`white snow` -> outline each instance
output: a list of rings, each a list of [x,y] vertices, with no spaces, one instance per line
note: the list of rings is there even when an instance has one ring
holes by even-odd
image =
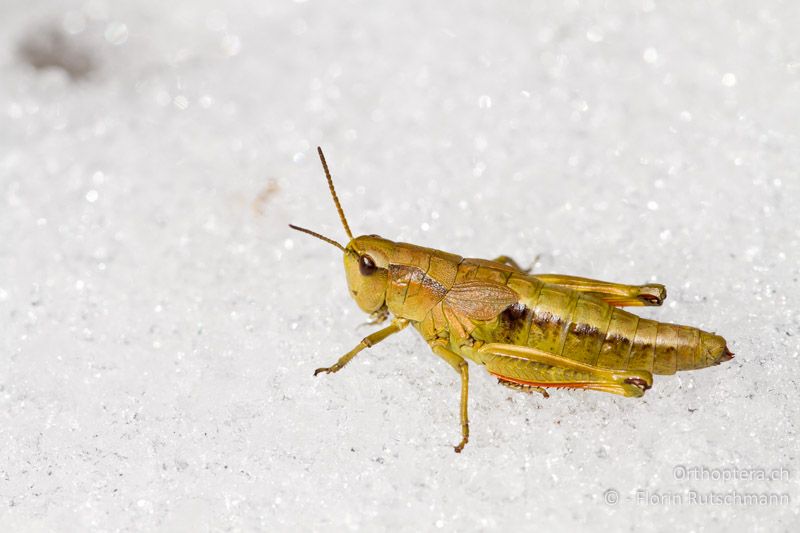
[[[800,525],[798,469],[800,294],[800,8],[793,2],[342,2],[29,0],[0,7],[0,523],[5,531],[199,531],[482,530],[793,531]],[[661,281],[669,290],[667,305],[640,314],[716,331],[727,338],[737,358],[723,366],[658,379],[642,401],[579,391],[553,391],[549,401],[503,389],[479,366],[471,369],[471,442],[460,456],[451,449],[458,440],[458,378],[410,329],[362,354],[338,375],[312,377],[313,369],[330,364],[369,331],[347,291],[338,251],[286,227],[293,222],[344,240],[314,151],[324,147],[353,230],[487,258],[507,253],[525,264],[541,253],[536,269],[634,283]],[[791,504],[641,503],[638,490],[654,493],[786,493]],[[786,469],[789,478],[772,481],[677,479],[680,467]],[[616,505],[606,503],[610,489],[620,494]]]

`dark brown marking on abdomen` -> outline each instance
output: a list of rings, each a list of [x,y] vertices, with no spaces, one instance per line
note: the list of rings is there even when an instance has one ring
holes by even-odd
[[[611,320],[613,309],[610,305],[587,295],[580,294],[570,317],[570,322],[561,355],[568,358],[588,364],[594,365],[597,360]]]
[[[495,342],[510,344],[519,344],[520,340],[524,341],[527,336],[528,324],[531,317],[531,310],[524,304],[519,302],[510,305],[499,315],[497,324],[498,332]]]

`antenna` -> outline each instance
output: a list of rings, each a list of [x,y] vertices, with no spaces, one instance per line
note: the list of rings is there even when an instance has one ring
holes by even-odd
[[[347,251],[341,244],[334,240],[324,236],[311,230],[290,224],[289,223],[289,227],[295,230],[308,234],[326,242],[335,246],[347,254]]]
[[[354,238],[351,231],[336,193],[328,166],[321,148],[318,145],[317,150],[324,170],[331,194],[333,199],[341,221],[348,236],[351,240]],[[316,233],[315,236],[326,239]],[[299,228],[294,228],[299,230]]]

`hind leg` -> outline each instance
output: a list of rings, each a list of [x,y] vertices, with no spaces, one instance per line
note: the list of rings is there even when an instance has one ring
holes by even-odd
[[[529,394],[533,394],[535,392],[542,394],[545,399],[549,397],[549,393],[542,387],[518,383],[513,381],[511,381],[498,377],[498,383],[512,390],[524,392]]]
[[[660,306],[666,298],[666,288],[660,284],[632,285],[619,284],[586,278],[556,274],[538,274],[534,276],[541,281],[589,294],[610,304],[618,307],[631,306]]]
[[[505,381],[537,387],[578,388],[606,392],[629,397],[641,397],[652,385],[652,373],[645,370],[616,370],[594,366],[534,348],[508,344],[489,343],[481,346],[476,350],[475,359],[483,362],[490,373]]]

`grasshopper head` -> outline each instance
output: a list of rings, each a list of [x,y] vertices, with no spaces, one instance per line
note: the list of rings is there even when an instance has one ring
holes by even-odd
[[[351,295],[362,310],[370,314],[376,312],[384,305],[385,301],[388,279],[388,252],[392,242],[375,235],[356,237],[346,247],[344,257],[344,265],[349,290]]]
[[[388,279],[388,257],[393,243],[376,235],[361,236],[354,239],[335,191],[330,173],[322,151],[318,147],[318,151],[325,173],[331,194],[342,223],[350,241],[346,247],[334,240],[313,231],[289,224],[294,229],[309,234],[335,246],[344,252],[344,265],[348,286],[351,294],[360,308],[367,313],[373,313],[378,311],[384,306]]]

